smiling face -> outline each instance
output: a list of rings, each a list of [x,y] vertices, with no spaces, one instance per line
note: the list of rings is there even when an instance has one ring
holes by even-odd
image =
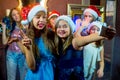
[[[11,13],[11,16],[14,21],[19,22],[20,22],[21,19],[19,11],[15,9],[13,9]]]
[[[36,29],[40,30],[44,29],[45,25],[46,27],[47,19],[47,14],[46,16],[45,12],[41,11],[37,13],[33,18],[33,24]]]
[[[89,33],[91,34],[95,33],[99,33],[100,32],[100,28],[96,27],[98,26],[93,25],[90,29]]]
[[[69,24],[65,21],[64,20],[60,20],[58,23],[56,30],[57,35],[61,38],[63,39],[67,38],[70,34],[71,31],[70,28]]]

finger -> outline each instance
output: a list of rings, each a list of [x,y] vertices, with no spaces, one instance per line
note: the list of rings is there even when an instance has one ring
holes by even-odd
[[[30,39],[23,39],[22,42],[22,44],[27,45],[31,45],[31,43],[32,43]]]
[[[22,38],[26,38],[26,37],[25,33],[21,30],[20,29],[20,34]]]

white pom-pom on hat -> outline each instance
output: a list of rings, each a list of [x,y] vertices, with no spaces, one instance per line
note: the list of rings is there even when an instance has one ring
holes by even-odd
[[[23,20],[22,19],[21,24],[25,25],[29,24],[28,20]]]

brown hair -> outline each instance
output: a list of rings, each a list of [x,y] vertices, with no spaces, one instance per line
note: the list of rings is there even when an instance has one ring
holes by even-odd
[[[97,48],[98,47],[103,46],[104,42],[104,40],[100,40],[95,42]]]
[[[20,11],[18,8],[12,8],[10,11],[9,17],[11,21],[12,27],[14,27],[13,24],[16,24],[15,20],[13,19],[12,14],[13,10],[19,11],[18,12],[20,16],[20,21],[18,22],[17,22],[19,26],[17,27],[22,28],[23,27],[21,23],[21,18]]]
[[[46,27],[45,25],[44,29],[40,30],[36,30],[38,29],[34,28],[32,21],[31,21],[29,29],[27,31],[27,33],[26,33],[29,38],[32,39],[33,44],[32,45],[33,51],[35,58],[36,59],[40,59],[40,53],[36,44],[35,43],[35,38],[37,38],[42,37],[45,44],[46,48],[48,48],[51,52],[56,54],[56,50],[54,41],[56,40],[54,40],[55,38],[54,32],[50,31],[46,28]],[[40,11],[35,15],[46,15],[45,12],[41,11]]]

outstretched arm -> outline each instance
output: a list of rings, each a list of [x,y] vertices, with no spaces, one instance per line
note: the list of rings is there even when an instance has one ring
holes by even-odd
[[[72,43],[75,49],[77,49],[89,43],[94,42],[100,40],[105,39],[105,37],[100,36],[96,33],[92,34],[91,34],[87,36],[80,36],[80,35],[76,37],[73,38]]]
[[[2,35],[2,42],[5,46],[7,44],[9,37],[7,37],[6,32],[6,24],[2,23],[1,22],[2,26],[2,30],[3,28]]]
[[[88,35],[89,36],[82,36],[80,35],[74,36],[74,38],[72,42],[72,43],[74,47],[75,49],[76,47],[76,49],[89,43],[93,42],[104,39],[109,39],[109,40],[113,38],[115,36],[116,32],[116,30],[104,27],[103,26],[100,34],[100,36],[96,33]]]

